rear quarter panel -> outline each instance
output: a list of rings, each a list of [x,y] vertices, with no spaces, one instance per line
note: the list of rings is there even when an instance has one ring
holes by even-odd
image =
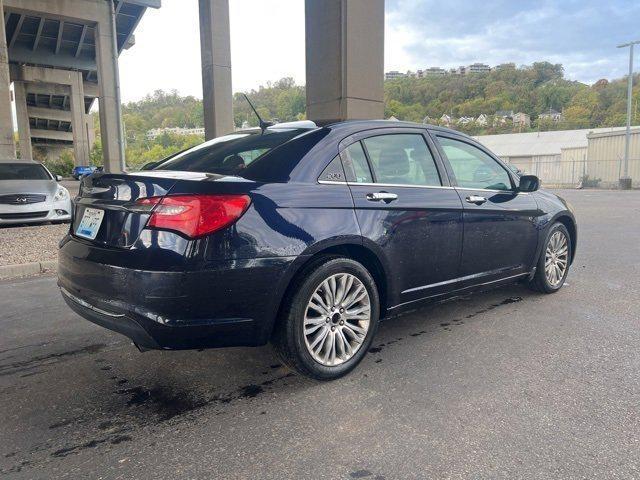
[[[229,252],[236,258],[293,256],[310,255],[330,245],[361,237],[353,206],[351,195],[346,185],[323,185],[316,183],[304,183],[293,182],[285,184],[265,184],[251,191],[252,205],[236,225],[238,244]]]

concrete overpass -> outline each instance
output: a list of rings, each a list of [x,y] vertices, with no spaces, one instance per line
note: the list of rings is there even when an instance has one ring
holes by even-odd
[[[147,8],[160,8],[160,0],[0,0],[0,157],[16,157],[11,115],[9,84],[14,81],[21,158],[32,158],[32,145],[73,145],[76,164],[87,164],[93,140],[87,114],[96,98],[99,102],[100,124],[105,171],[121,171],[124,167],[124,139],[121,119],[118,62],[118,53],[132,45],[135,28]],[[383,117],[384,0],[305,0],[307,103],[307,118],[318,121]],[[229,0],[199,0],[199,14],[205,130],[207,139],[233,131],[229,6]],[[277,45],[264,51],[277,56]]]
[[[97,98],[99,105],[101,134],[106,169],[119,171],[124,164],[124,160],[117,58],[121,51],[133,45],[135,29],[147,8],[160,8],[160,0],[0,0],[0,157],[15,157],[15,148],[9,102],[9,83],[14,83],[20,154],[21,158],[33,158],[32,145],[49,146],[73,146],[76,165],[87,165],[94,138],[92,120],[87,114]]]

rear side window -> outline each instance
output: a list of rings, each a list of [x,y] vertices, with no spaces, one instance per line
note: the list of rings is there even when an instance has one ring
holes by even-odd
[[[370,170],[366,155],[360,142],[357,142],[344,149],[341,154],[348,181],[356,183],[373,183],[373,177]]]
[[[366,148],[377,182],[390,184],[428,186],[441,186],[441,180],[433,157],[422,135],[418,134],[390,134],[366,138],[363,142]]]
[[[336,156],[329,164],[325,169],[318,179],[319,181],[334,182],[345,182],[345,176],[340,156]]]

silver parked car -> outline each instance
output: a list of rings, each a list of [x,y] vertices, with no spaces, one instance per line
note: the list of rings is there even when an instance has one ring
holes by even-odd
[[[31,161],[0,161],[0,225],[26,223],[51,222],[67,222],[71,220],[72,205],[69,191],[58,183],[61,177],[52,175],[42,164]]]

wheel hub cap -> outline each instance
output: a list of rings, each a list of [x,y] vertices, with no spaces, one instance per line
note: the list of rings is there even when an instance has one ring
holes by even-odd
[[[307,350],[315,361],[326,366],[334,366],[342,364],[348,360],[360,349],[369,329],[371,310],[369,293],[364,285],[356,276],[345,273],[329,276],[317,287],[308,303],[304,320],[304,334]]]

